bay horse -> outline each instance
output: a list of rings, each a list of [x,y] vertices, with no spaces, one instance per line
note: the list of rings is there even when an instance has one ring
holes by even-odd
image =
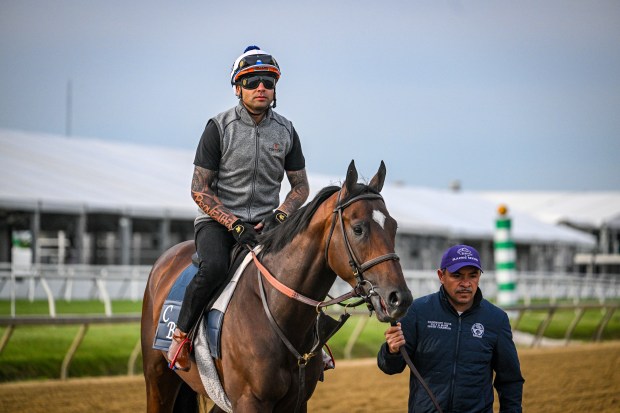
[[[260,263],[250,262],[241,276],[224,317],[221,336],[221,357],[215,363],[222,386],[235,412],[307,412],[307,404],[323,371],[324,365],[319,348],[317,358],[310,353],[319,310],[337,276],[347,282],[382,322],[391,322],[404,316],[412,300],[397,256],[394,252],[397,223],[390,215],[380,194],[385,179],[386,169],[382,160],[378,171],[368,184],[357,183],[358,173],[352,160],[343,186],[326,186],[307,204],[274,229],[258,238],[261,245]],[[191,257],[195,250],[193,241],[186,241],[171,248],[158,259],[151,270],[144,295],[141,327],[143,364],[147,397],[147,412],[154,413],[185,411],[197,411],[196,393],[206,395],[195,363],[187,372],[169,369],[163,351],[153,349],[152,345],[161,308],[174,281],[191,262]],[[281,283],[309,302],[304,302],[263,281],[268,276],[256,268],[264,266]],[[210,412],[225,411],[216,404]]]

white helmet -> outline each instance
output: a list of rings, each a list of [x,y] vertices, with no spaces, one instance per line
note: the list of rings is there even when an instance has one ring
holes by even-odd
[[[266,72],[275,77],[276,81],[279,79],[281,74],[279,66],[275,59],[257,46],[248,46],[242,55],[237,58],[233,64],[230,77],[231,85],[236,85],[242,76],[252,73],[259,72]]]

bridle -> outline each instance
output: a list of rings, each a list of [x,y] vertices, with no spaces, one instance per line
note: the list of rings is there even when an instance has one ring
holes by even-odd
[[[390,260],[394,260],[398,261],[400,257],[395,253],[388,253],[374,258],[360,264],[352,248],[344,226],[343,211],[349,206],[357,201],[364,200],[379,199],[383,202],[383,197],[377,193],[367,193],[355,196],[343,203],[339,203],[342,191],[341,189],[338,194],[337,204],[333,211],[333,217],[331,226],[325,248],[325,262],[329,263],[329,248],[332,236],[334,232],[337,220],[339,221],[344,243],[349,257],[349,264],[357,281],[357,285],[354,289],[357,293],[369,307],[369,311],[372,312],[372,306],[370,299],[373,295],[377,295],[372,284],[363,278],[363,273],[370,268],[382,262]],[[361,302],[355,304],[358,306]],[[367,290],[363,287],[367,286]]]
[[[302,295],[288,287],[275,278],[259,261],[255,252],[251,251],[255,263],[258,269],[258,280],[261,298],[265,312],[274,330],[292,354],[297,358],[299,386],[295,412],[299,411],[301,406],[305,389],[305,368],[310,359],[315,356],[324,343],[342,326],[349,316],[346,312],[346,307],[354,307],[365,302],[372,314],[371,297],[377,294],[372,284],[362,276],[365,271],[382,262],[390,260],[399,260],[397,253],[388,253],[371,259],[361,264],[353,250],[344,226],[343,211],[349,206],[358,201],[379,199],[383,201],[382,195],[375,193],[366,193],[355,196],[345,202],[340,203],[342,188],[338,194],[336,205],[332,213],[332,221],[324,252],[325,261],[328,266],[330,242],[336,227],[336,222],[339,221],[344,243],[349,257],[349,263],[357,282],[356,286],[349,292],[338,297],[325,301],[318,301]],[[289,297],[306,304],[314,306],[318,313],[316,325],[317,333],[319,330],[318,326],[321,322],[325,324],[333,323],[325,338],[317,337],[309,353],[300,354],[290,342],[278,325],[269,309],[261,274],[279,291]],[[339,303],[356,296],[361,298],[357,303],[345,305],[345,314],[341,315],[339,322],[334,321],[322,311],[323,307]],[[442,413],[441,407],[430,389],[417,370],[406,351],[403,345],[400,352],[408,366],[427,392],[437,411]],[[329,318],[329,322],[323,321]]]
[[[314,357],[332,335],[336,333],[348,318],[346,307],[354,307],[365,302],[372,313],[371,297],[377,295],[375,288],[370,282],[363,277],[364,272],[378,264],[390,260],[399,260],[397,253],[388,253],[371,259],[361,264],[353,250],[344,226],[343,212],[347,207],[360,200],[384,200],[379,193],[366,193],[355,196],[341,204],[340,199],[342,192],[342,188],[338,193],[336,205],[332,213],[332,221],[325,248],[325,261],[328,266],[328,257],[330,243],[336,227],[336,222],[339,221],[344,243],[349,257],[349,263],[357,282],[356,286],[351,291],[336,298],[325,301],[318,301],[305,296],[293,290],[276,279],[262,264],[257,257],[255,252],[251,251],[254,262],[258,269],[258,281],[261,299],[265,312],[274,330],[292,354],[296,357],[298,366],[299,387],[295,412],[299,411],[301,406],[305,389],[305,368],[310,359]],[[302,355],[287,338],[275,320],[268,306],[263,281],[261,274],[279,291],[289,297],[306,304],[314,306],[318,313],[316,325],[317,334],[314,344],[309,352]],[[340,304],[351,297],[361,297],[359,301],[345,306],[345,312],[338,322],[323,313],[322,308],[334,304]],[[325,330],[324,337],[320,337],[320,330],[319,325],[332,324]]]
[[[306,304],[313,306],[319,311],[324,307],[340,303],[353,297],[358,297],[362,299],[355,303],[346,305],[346,307],[354,307],[367,302],[370,311],[372,311],[371,297],[377,294],[373,285],[363,277],[363,273],[374,266],[382,262],[390,260],[394,260],[398,261],[400,257],[395,253],[388,253],[371,259],[361,264],[359,262],[352,248],[344,227],[343,210],[357,201],[364,200],[379,199],[383,201],[383,197],[377,193],[367,193],[355,196],[341,204],[340,199],[342,190],[339,190],[337,202],[332,214],[332,221],[324,252],[325,262],[328,263],[329,255],[329,246],[336,227],[336,222],[339,221],[343,239],[349,259],[349,263],[357,282],[356,286],[349,292],[338,297],[325,301],[318,301],[305,296],[293,290],[276,279],[262,264],[259,260],[254,251],[251,251],[255,264],[259,270],[259,279],[261,274],[279,291],[289,297]]]

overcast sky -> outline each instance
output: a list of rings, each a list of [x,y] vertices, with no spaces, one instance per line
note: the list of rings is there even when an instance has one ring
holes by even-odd
[[[237,104],[229,82],[230,66],[247,45],[256,44],[276,57],[283,72],[277,88],[277,111],[292,120],[301,138],[309,172],[344,177],[349,161],[354,158],[363,177],[371,178],[382,159],[386,162],[389,182],[401,181],[408,185],[445,188],[458,179],[465,190],[620,190],[620,1],[544,0],[527,1],[366,0],[262,1],[231,1],[0,0],[0,128],[66,134],[67,83],[72,82],[71,136],[178,147],[194,151],[208,118]]]

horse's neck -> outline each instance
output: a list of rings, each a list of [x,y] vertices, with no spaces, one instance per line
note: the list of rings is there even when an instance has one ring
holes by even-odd
[[[335,281],[335,274],[327,265],[324,259],[322,247],[318,244],[309,242],[297,241],[299,242],[292,243],[277,253],[266,255],[265,260],[268,264],[273,274],[278,280],[297,292],[308,297],[318,301],[323,299]]]
[[[324,300],[335,279],[335,275],[325,262],[323,255],[323,251],[320,246],[309,242],[295,242],[276,253],[266,255],[263,260],[264,265],[268,268],[272,275],[285,285],[296,292],[316,301]],[[285,295],[274,288],[268,288],[268,281],[263,281],[267,291],[269,306],[277,320],[284,330],[290,328],[298,332],[303,331],[300,327],[304,325],[309,329],[313,327],[316,311],[313,306],[303,303]]]

